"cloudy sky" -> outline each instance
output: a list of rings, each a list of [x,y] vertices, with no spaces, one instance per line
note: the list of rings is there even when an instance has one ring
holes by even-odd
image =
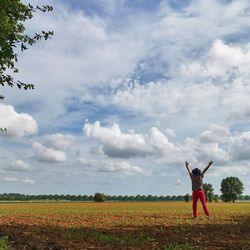
[[[191,183],[184,167],[185,160],[191,161],[191,167],[204,168],[210,159],[215,162],[205,177],[205,182],[211,183],[219,195],[220,181],[228,176],[238,176],[244,184],[246,194],[250,194],[250,76],[250,3],[246,0],[233,1],[221,0],[202,1],[154,0],[60,0],[51,1],[41,0],[31,2],[35,4],[52,4],[54,9],[53,13],[38,13],[31,21],[27,22],[27,33],[31,34],[43,30],[52,30],[56,33],[51,40],[37,44],[24,53],[20,53],[18,67],[20,71],[16,78],[23,81],[35,83],[35,90],[26,92],[8,88],[0,88],[6,99],[0,103],[0,125],[9,131],[0,135],[0,192],[16,192],[30,194],[48,193],[67,194],[92,194],[98,191],[113,195],[120,194],[134,195],[139,194],[172,195],[191,193]]]

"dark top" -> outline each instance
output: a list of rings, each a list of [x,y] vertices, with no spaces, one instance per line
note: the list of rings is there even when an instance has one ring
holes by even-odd
[[[195,175],[194,176],[191,172],[190,176],[192,183],[192,190],[194,191],[198,190],[202,190],[203,188],[203,179],[204,175],[203,174],[197,175],[199,176]]]

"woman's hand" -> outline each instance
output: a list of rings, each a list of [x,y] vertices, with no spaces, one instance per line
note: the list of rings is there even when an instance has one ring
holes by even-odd
[[[211,166],[213,163],[213,161],[209,161],[208,164],[208,166]]]

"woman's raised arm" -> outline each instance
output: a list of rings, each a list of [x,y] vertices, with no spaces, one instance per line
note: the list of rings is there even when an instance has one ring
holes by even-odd
[[[190,175],[191,175],[191,172],[189,168],[189,162],[185,161],[185,165],[187,170]]]
[[[213,163],[213,161],[209,161],[207,167],[203,170],[201,174],[204,175],[205,173]]]

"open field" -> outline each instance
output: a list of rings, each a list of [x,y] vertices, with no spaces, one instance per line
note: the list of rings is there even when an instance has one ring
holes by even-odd
[[[237,203],[233,204],[219,203],[208,204],[211,215],[210,221],[206,219],[199,203],[199,220],[193,220],[191,213],[191,203],[173,202],[152,202],[150,203],[26,203],[0,204],[0,249],[117,249],[250,249],[250,203]]]

